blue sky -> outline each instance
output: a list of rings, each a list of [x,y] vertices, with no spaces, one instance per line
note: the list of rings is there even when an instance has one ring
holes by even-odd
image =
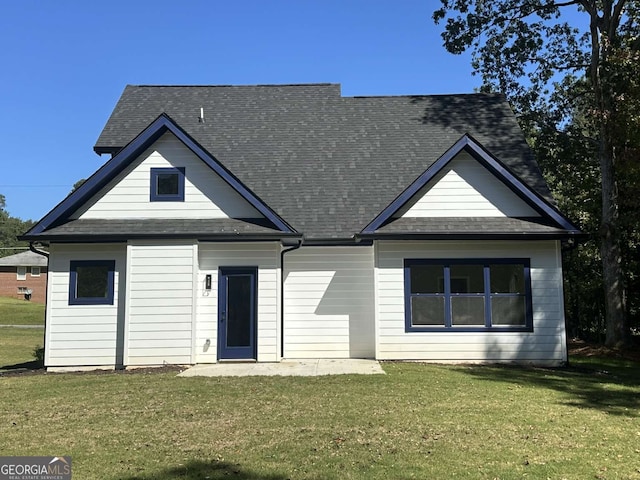
[[[439,27],[432,25],[431,12],[440,5],[438,0],[261,0],[185,0],[181,2],[163,0],[55,1],[0,1],[0,58],[3,72],[0,76],[0,194],[6,195],[6,209],[15,217],[38,220],[64,198],[78,179],[88,177],[108,159],[94,154],[93,145],[126,84],[220,84],[341,83],[343,96],[455,93],[472,92],[481,80],[471,75],[470,56],[452,56],[443,49]]]

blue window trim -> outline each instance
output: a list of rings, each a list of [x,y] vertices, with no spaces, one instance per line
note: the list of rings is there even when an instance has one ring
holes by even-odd
[[[114,284],[115,260],[83,260],[81,261],[70,261],[69,291],[69,305],[114,305]],[[109,268],[108,275],[108,288],[106,297],[77,297],[77,267],[90,267],[92,266],[106,266]]]
[[[533,315],[531,281],[530,258],[474,258],[470,259],[404,259],[404,296],[405,318],[405,332],[513,332],[533,332]],[[510,326],[506,325],[496,326],[491,325],[491,301],[485,301],[485,327],[457,327],[452,325],[451,318],[451,306],[450,265],[482,265],[484,278],[484,293],[475,295],[488,299],[494,296],[521,296],[513,294],[490,294],[490,277],[489,266],[499,264],[505,265],[516,264],[524,265],[525,301],[525,326]],[[444,266],[445,326],[432,326],[424,325],[416,326],[412,324],[411,295],[411,267],[417,265],[435,265]]]
[[[150,202],[184,202],[185,172],[185,167],[169,167],[167,168],[150,168]],[[174,174],[178,175],[178,190],[177,194],[158,194],[157,190],[158,182],[158,175]]]
[[[92,196],[96,194],[160,137],[168,131],[174,135],[196,155],[225,180],[228,184],[278,228],[281,232],[290,233],[298,233],[267,205],[182,129],[166,114],[162,113],[135,138],[123,148],[76,190],[55,207],[22,237],[26,239],[45,238],[47,230],[64,221],[76,210],[84,205]]]
[[[531,187],[522,181],[475,139],[470,134],[465,134],[424,172],[391,203],[380,212],[360,233],[367,234],[372,234],[392,218],[394,214],[408,202],[431,180],[447,166],[460,152],[465,151],[483,165],[510,189],[525,202],[544,217],[552,220],[555,224],[573,234],[577,234],[581,231],[566,217]]]

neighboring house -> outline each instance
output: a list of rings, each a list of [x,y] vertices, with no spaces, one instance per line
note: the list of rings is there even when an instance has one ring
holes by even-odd
[[[98,140],[94,151],[113,157],[22,238],[49,244],[50,252],[45,361],[47,366],[122,366],[207,363],[234,359],[273,363],[285,358],[365,358],[457,362],[525,362],[557,365],[567,360],[562,281],[561,242],[580,232],[558,209],[504,97],[488,94],[380,97],[342,97],[339,84],[262,86],[127,86]]]
[[[22,299],[28,299],[35,302],[44,304],[46,299],[47,271],[47,258],[31,251],[26,251],[13,255],[0,258],[0,296]]]

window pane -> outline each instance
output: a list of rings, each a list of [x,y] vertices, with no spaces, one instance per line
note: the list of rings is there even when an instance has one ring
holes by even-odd
[[[444,326],[444,296],[421,296],[415,297],[415,296],[411,298],[412,321],[412,325],[429,325]]]
[[[444,293],[444,267],[441,265],[414,265],[410,267],[411,271],[411,293]]]
[[[107,298],[108,294],[108,288],[109,266],[78,266],[76,270],[76,298]]]
[[[179,191],[179,178],[178,174],[174,173],[169,173],[165,174],[157,174],[157,195],[178,195]]]
[[[451,289],[451,293],[484,293],[484,286],[483,265],[453,265],[450,267]]]
[[[227,285],[227,326],[226,339],[227,347],[243,347],[251,345],[251,319],[252,307],[251,303],[252,295],[252,276],[248,275],[229,275]]]
[[[22,266],[18,266],[17,269],[17,280],[26,280],[26,267]]]
[[[490,275],[491,279],[490,284],[490,291],[493,293],[516,293],[525,294],[524,280],[524,265],[520,264],[521,265],[490,265]]]
[[[525,325],[526,312],[525,305],[525,297],[517,297],[507,296],[503,297],[499,296],[492,296],[491,301],[492,321],[492,325],[523,326]]]
[[[452,311],[452,324],[455,326],[485,326],[484,305],[484,297],[451,297]]]

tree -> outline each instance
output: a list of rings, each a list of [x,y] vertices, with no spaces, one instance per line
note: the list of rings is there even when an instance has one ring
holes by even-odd
[[[76,190],[83,184],[86,182],[86,179],[82,178],[74,183],[72,187],[72,189],[70,193],[72,193]]]
[[[28,242],[22,242],[18,241],[17,236],[23,234],[35,224],[30,220],[24,221],[18,218],[12,216],[5,210],[6,204],[6,200],[4,195],[0,194],[0,257],[14,254],[19,249],[28,246]],[[12,249],[18,247],[14,250]]]
[[[627,342],[629,333],[623,270],[623,237],[621,231],[619,190],[625,174],[636,168],[639,123],[638,114],[639,34],[640,2],[631,0],[496,0],[489,2],[482,0],[441,0],[442,7],[432,15],[436,23],[446,20],[443,36],[446,49],[455,55],[467,50],[473,51],[473,67],[482,77],[483,89],[503,91],[511,102],[525,132],[535,132],[553,125],[558,131],[576,125],[576,115],[583,126],[579,133],[593,152],[598,171],[600,199],[599,234],[603,284],[605,289],[606,345],[620,346]],[[575,28],[563,16],[569,12],[584,19],[584,31]]]

